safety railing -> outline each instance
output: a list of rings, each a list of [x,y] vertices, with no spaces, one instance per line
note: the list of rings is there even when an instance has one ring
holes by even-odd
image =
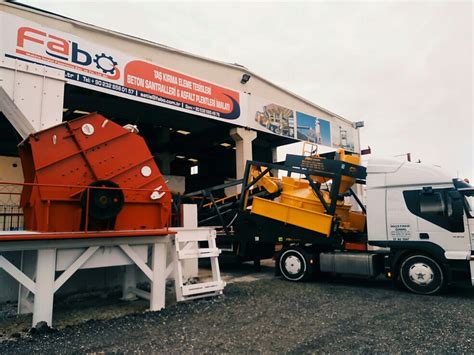
[[[46,223],[47,226],[51,217],[49,211],[53,202],[66,202],[77,203],[82,210],[83,221],[81,223],[81,232],[96,231],[99,229],[91,229],[89,224],[91,203],[90,202],[93,191],[119,191],[124,195],[122,204],[136,203],[139,196],[143,197],[148,196],[146,201],[143,199],[137,203],[148,204],[163,204],[162,200],[165,194],[171,194],[171,191],[165,186],[153,189],[147,188],[114,187],[108,186],[93,186],[58,184],[46,184],[19,182],[0,181],[0,231],[20,231],[25,229],[25,218],[23,209],[21,205],[22,193],[24,193],[24,203],[28,198],[29,193],[22,190],[29,189],[39,188],[41,192],[35,199],[40,199],[34,203],[44,203]],[[167,230],[172,224],[171,202],[170,206],[162,206],[169,209],[168,218],[163,228]],[[115,194],[111,193],[109,197],[113,199],[119,198],[120,194]],[[98,203],[102,203],[100,202],[102,196],[98,196]],[[114,229],[100,228],[101,231]]]
[[[16,231],[23,230],[24,225],[23,212],[20,206],[20,199],[22,187],[17,185],[4,185],[0,184],[0,231]]]

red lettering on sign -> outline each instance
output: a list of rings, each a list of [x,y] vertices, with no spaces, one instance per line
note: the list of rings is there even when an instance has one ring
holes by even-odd
[[[18,29],[17,44],[18,47],[23,47],[24,45],[25,40],[29,40],[29,41],[41,44],[44,44],[44,40],[36,37],[31,36],[31,34],[36,34],[40,36],[45,37],[47,33],[28,27],[22,27]]]

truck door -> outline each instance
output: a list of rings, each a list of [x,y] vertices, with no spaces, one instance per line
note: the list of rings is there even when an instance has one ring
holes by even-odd
[[[398,187],[399,188],[388,188],[386,194],[386,201],[387,237],[388,241],[404,242],[412,240],[418,240],[418,224],[417,217],[407,209],[402,188]]]
[[[462,197],[456,189],[452,188],[435,188],[428,186],[418,190],[403,191],[403,194],[408,210],[417,217],[418,233],[412,240],[416,240],[433,243],[443,248],[447,259],[466,259],[470,253],[471,247],[470,235],[462,203]]]

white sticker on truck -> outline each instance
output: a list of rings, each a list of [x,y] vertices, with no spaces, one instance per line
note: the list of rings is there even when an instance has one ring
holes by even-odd
[[[391,239],[397,241],[402,241],[409,240],[411,232],[410,231],[410,224],[392,224],[391,223],[390,228]]]

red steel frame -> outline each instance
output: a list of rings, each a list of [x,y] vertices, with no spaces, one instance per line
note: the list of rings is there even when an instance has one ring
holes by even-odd
[[[97,230],[130,230],[159,229],[169,226],[169,219],[171,212],[171,195],[168,190],[164,179],[144,139],[134,131],[125,128],[97,113],[93,113],[32,134],[18,145],[25,182],[23,186],[20,203],[24,214],[25,228],[41,232],[79,232],[85,230],[84,225]],[[109,218],[93,218],[91,213],[84,213],[90,199],[91,188],[112,189],[120,188],[126,203],[120,206],[112,204],[108,206],[116,215]],[[105,212],[96,200],[89,210],[96,208],[95,212]],[[112,200],[121,199],[120,195],[110,193]]]

